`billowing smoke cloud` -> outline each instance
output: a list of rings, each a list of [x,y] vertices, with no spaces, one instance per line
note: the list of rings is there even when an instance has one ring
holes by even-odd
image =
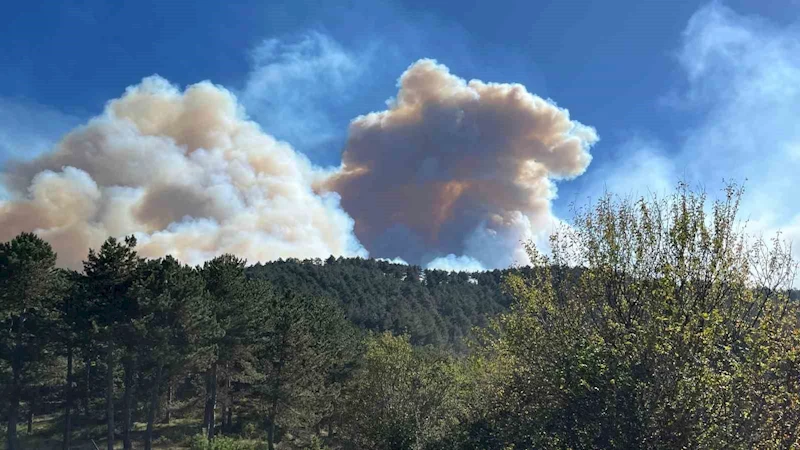
[[[107,105],[104,113],[66,135],[52,152],[29,161],[10,163],[1,177],[5,200],[0,201],[0,240],[6,240],[21,231],[34,231],[53,244],[62,265],[78,267],[89,248],[97,248],[107,236],[137,235],[141,254],[152,257],[171,254],[192,265],[229,251],[255,262],[287,257],[308,258],[332,255],[367,256],[356,235],[374,255],[450,270],[477,270],[526,261],[520,242],[543,237],[555,221],[549,206],[555,195],[554,180],[574,177],[584,172],[591,159],[588,150],[598,139],[594,130],[569,119],[568,111],[527,92],[523,86],[462,80],[432,60],[420,60],[400,77],[399,94],[386,111],[361,116],[352,121],[340,171],[327,173],[313,166],[306,157],[263,132],[257,124],[248,120],[233,93],[204,81],[182,91],[160,77],[150,77]]]
[[[450,254],[446,256],[436,258],[427,264],[427,268],[448,271],[456,271],[473,272],[485,270],[483,264],[474,258],[467,256],[457,256],[453,254]]]
[[[65,136],[52,152],[28,162],[10,164],[2,177],[8,199],[0,202],[0,240],[6,240],[21,231],[34,231],[53,244],[62,265],[78,267],[90,247],[98,247],[107,236],[137,235],[140,252],[146,256],[173,255],[192,265],[228,251],[254,262],[285,257],[324,257],[331,255],[367,255],[352,233],[353,221],[340,207],[337,193],[316,194],[312,189],[313,180],[322,176],[305,157],[295,152],[290,146],[264,133],[256,123],[248,121],[232,93],[204,81],[181,91],[160,77],[150,77],[107,105],[103,114]]]
[[[526,260],[519,241],[536,238],[554,223],[550,202],[555,196],[554,180],[571,178],[584,173],[591,159],[589,149],[598,139],[595,130],[570,119],[568,112],[549,101],[529,93],[523,85],[490,83],[474,80],[468,82],[449,73],[448,68],[431,60],[419,60],[400,77],[398,97],[391,101],[387,110],[358,117],[351,124],[340,173],[327,181],[324,188],[341,194],[343,207],[355,218],[355,233],[374,256],[400,257],[412,263],[428,263],[435,260],[434,266],[453,268],[501,267]]]
[[[404,260],[403,259],[398,257],[399,258],[376,258],[376,260],[381,261],[382,261],[394,264],[404,265],[408,265],[408,263]]]

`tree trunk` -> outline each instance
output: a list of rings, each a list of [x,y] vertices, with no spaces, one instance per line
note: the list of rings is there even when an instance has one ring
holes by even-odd
[[[27,425],[27,433],[28,435],[32,434],[32,427],[35,409],[36,407],[36,401],[38,393],[35,391],[33,391],[30,400],[28,404]]]
[[[86,419],[86,423],[89,424],[90,414],[90,409],[89,403],[90,399],[91,377],[91,359],[90,354],[88,349],[86,349],[86,354],[84,358],[85,380],[84,390],[83,395],[83,404],[84,414]]]
[[[206,373],[205,400],[204,412],[203,421],[203,428],[207,436],[207,431],[209,427],[209,423],[211,395],[211,371],[210,367]]]
[[[70,446],[71,434],[71,415],[72,403],[73,351],[72,343],[68,340],[67,345],[67,369],[65,391],[64,433],[62,443],[62,450],[68,450]]]
[[[229,433],[232,428],[232,413],[233,399],[232,386],[230,372],[228,368],[228,364],[226,362],[226,405],[223,418],[222,419],[223,424],[222,428],[224,433]]]
[[[273,399],[269,417],[268,442],[268,450],[274,450],[274,440],[275,436],[276,426],[275,422],[277,414],[278,399],[276,394]]]
[[[212,368],[210,379],[210,392],[208,412],[208,438],[209,442],[213,440],[215,432],[215,409],[217,398],[217,364],[215,363]]]
[[[154,427],[155,414],[158,407],[159,389],[161,381],[162,371],[162,367],[160,364],[157,369],[155,382],[152,388],[150,403],[148,411],[147,424],[145,440],[145,450],[151,450],[152,448],[153,427]]]
[[[135,367],[133,358],[129,355],[126,355],[124,359],[124,379],[123,410],[123,446],[124,450],[132,450],[132,445],[130,432],[131,430],[131,419],[132,397],[134,374]]]
[[[10,395],[7,427],[7,448],[10,450],[18,450],[20,449],[17,437],[17,423],[19,411],[20,393],[20,375],[22,363],[18,355],[19,350],[15,348],[15,353],[12,357],[12,371],[13,375]]]
[[[327,419],[326,421],[327,433],[327,439],[331,439],[333,435],[333,423],[335,419],[336,415],[336,402],[334,401],[332,406],[332,410],[330,415]]]
[[[109,338],[107,345],[106,360],[107,365],[106,378],[106,392],[107,436],[107,450],[114,450],[115,435],[114,412],[114,371],[113,338]]]
[[[274,450],[274,442],[276,427],[277,411],[278,407],[280,384],[281,371],[283,363],[284,362],[280,361],[277,368],[273,390],[273,399],[269,415],[268,444],[268,450]]]
[[[168,382],[168,389],[167,402],[165,414],[165,421],[168,425],[171,420],[171,412],[173,397],[173,391],[172,382],[171,378]]]

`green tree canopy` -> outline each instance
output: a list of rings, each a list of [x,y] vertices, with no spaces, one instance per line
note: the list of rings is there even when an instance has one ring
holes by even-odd
[[[23,233],[10,241],[0,244],[0,326],[0,358],[11,367],[11,378],[8,383],[3,383],[6,388],[4,394],[9,400],[6,442],[10,450],[18,449],[17,428],[20,397],[23,393],[25,381],[32,364],[40,360],[47,350],[52,337],[49,333],[59,317],[58,307],[63,290],[55,269],[56,256],[50,245],[32,233]]]
[[[545,257],[530,248],[531,257],[541,265],[536,277],[509,276],[506,287],[517,301],[510,312],[501,316],[485,339],[484,358],[504,367],[495,386],[493,399],[473,426],[472,445],[483,440],[481,448],[754,448],[789,448],[797,444],[800,424],[800,334],[797,327],[798,305],[787,296],[794,268],[788,249],[779,240],[769,243],[744,236],[736,220],[740,191],[731,186],[725,198],[708,208],[704,196],[681,186],[671,199],[630,201],[604,197],[594,208],[579,212],[574,222],[551,237],[552,255]],[[568,276],[562,268],[575,265],[584,269],[577,278]]]

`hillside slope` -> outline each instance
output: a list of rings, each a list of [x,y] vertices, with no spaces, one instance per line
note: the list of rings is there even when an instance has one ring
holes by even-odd
[[[254,265],[248,268],[249,276],[268,280],[280,291],[291,290],[297,292],[328,297],[341,305],[349,319],[360,328],[379,331],[390,330],[396,333],[409,333],[414,344],[447,346],[459,351],[464,349],[464,338],[474,326],[484,327],[490,318],[507,309],[512,299],[502,291],[502,280],[509,272],[529,269],[510,269],[471,273],[430,270],[372,259],[330,257],[326,260],[301,260],[292,259]]]

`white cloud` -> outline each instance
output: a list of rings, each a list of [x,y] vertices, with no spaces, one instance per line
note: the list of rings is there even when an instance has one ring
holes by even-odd
[[[689,80],[689,88],[684,98],[687,102],[707,110],[705,118],[689,136],[681,157],[694,162],[692,177],[718,183],[724,178],[747,179],[748,192],[745,210],[754,215],[775,214],[777,220],[788,220],[797,213],[799,205],[791,193],[800,187],[797,171],[800,167],[797,151],[800,146],[800,129],[798,122],[800,111],[800,30],[795,27],[783,28],[756,18],[743,17],[716,3],[695,13],[686,30],[680,60]]]
[[[252,69],[239,96],[250,114],[262,125],[267,132],[291,143],[300,150],[308,153],[344,134],[346,130],[336,125],[325,110],[324,106],[339,103],[348,95],[355,82],[363,75],[371,51],[355,52],[350,51],[328,36],[318,32],[309,32],[296,39],[269,39],[264,41],[251,52]]]
[[[699,10],[691,18],[683,34],[677,60],[685,78],[684,88],[671,93],[668,101],[677,114],[698,113],[699,121],[688,129],[675,155],[665,156],[662,143],[652,140],[633,139],[623,149],[624,159],[593,170],[594,194],[605,184],[614,192],[621,194],[659,192],[681,180],[707,188],[713,197],[725,181],[745,182],[746,192],[742,205],[742,217],[750,220],[748,231],[768,235],[783,230],[783,237],[794,242],[795,250],[800,250],[800,204],[795,193],[800,191],[800,127],[800,23],[790,26],[782,26],[757,17],[744,16],[715,1]]]
[[[665,151],[661,142],[655,139],[635,136],[626,141],[621,147],[617,157],[612,157],[600,162],[596,162],[597,166],[591,169],[591,181],[588,192],[595,197],[586,200],[593,201],[605,192],[609,192],[621,195],[648,196],[652,194],[663,194],[671,191],[680,176],[675,163]],[[582,203],[584,199],[578,199],[578,204]]]

